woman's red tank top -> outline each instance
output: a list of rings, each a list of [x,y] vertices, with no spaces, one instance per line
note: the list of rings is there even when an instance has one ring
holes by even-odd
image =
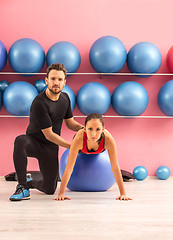
[[[87,136],[86,132],[84,132],[83,139],[83,148],[81,150],[83,153],[88,154],[98,154],[104,151],[105,150],[104,145],[105,140],[104,140],[105,138],[104,133],[100,143],[98,148],[97,151],[88,151],[87,144]]]

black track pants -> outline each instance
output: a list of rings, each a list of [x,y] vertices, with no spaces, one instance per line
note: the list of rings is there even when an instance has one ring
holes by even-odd
[[[13,156],[15,169],[17,174],[19,184],[23,185],[27,188],[35,188],[47,194],[54,194],[55,191],[57,186],[57,181],[59,172],[58,155],[58,146],[52,145],[48,145],[40,142],[33,137],[29,135],[20,135],[15,139]],[[33,157],[38,159],[40,170],[42,177],[43,180],[36,181],[36,180],[26,183],[27,161],[27,157]]]

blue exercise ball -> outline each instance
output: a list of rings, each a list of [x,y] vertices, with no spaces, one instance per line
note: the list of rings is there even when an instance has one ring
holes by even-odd
[[[148,173],[147,169],[143,166],[137,166],[135,169],[134,167],[133,174],[136,178],[137,180],[141,181],[145,179],[148,175]]]
[[[99,154],[87,154],[79,153],[77,157],[75,165],[71,177],[67,186],[67,188],[73,191],[105,191],[111,187],[115,182],[115,180],[114,176],[112,172],[110,161],[107,150],[105,150],[105,151]],[[63,154],[60,160],[60,177],[62,178],[67,162],[69,153],[69,149],[67,149]]]
[[[36,41],[32,39],[26,38],[22,38],[24,39],[20,39],[15,42],[14,42],[9,51],[8,58],[9,56],[9,62],[14,71],[20,73],[38,73],[43,68],[45,60],[45,54],[43,49],[41,45]]]
[[[8,87],[10,83],[8,81],[4,80],[3,80],[1,81],[0,82],[0,91],[3,93],[7,87]]]
[[[38,92],[39,93],[43,92],[45,89],[46,87],[47,89],[47,86],[45,82],[45,80],[39,79],[35,81],[34,85],[36,88]]]
[[[64,65],[67,70],[68,73],[73,73],[77,71],[79,67],[81,62],[81,57],[78,48],[73,44],[69,42],[63,41],[62,42],[58,42],[54,44],[54,45],[50,47],[47,53],[46,60],[47,66],[49,66],[54,63],[60,63]]]
[[[78,92],[77,95],[77,105],[80,111],[85,115],[87,115],[91,113],[98,113],[102,115],[107,112],[110,107],[111,103],[111,95],[109,91],[103,84],[96,82],[89,82],[81,87]]]
[[[115,112],[120,115],[129,116],[137,116],[142,114],[146,109],[148,105],[149,97],[148,99],[148,94],[145,88],[140,84],[136,82],[132,81],[128,81],[121,84],[116,88],[115,89],[112,95],[112,105]]]
[[[159,49],[153,43],[147,42],[140,42],[136,44],[129,50],[127,58],[127,63],[129,70],[133,73],[156,73],[159,69],[161,65],[162,61],[162,56]],[[139,77],[147,77],[150,75],[139,75]]]
[[[157,97],[158,105],[160,109],[165,115],[169,116],[173,116],[173,80],[169,80],[171,81],[166,82],[161,88],[158,94],[158,99]]]
[[[124,45],[118,38],[111,36],[104,36],[95,41],[91,47],[89,54],[89,58],[91,65],[95,70],[97,72],[108,73],[112,73],[119,72],[124,66],[126,62],[127,57],[127,53],[126,49]]]
[[[0,41],[0,71],[3,69],[6,64],[7,60],[7,51],[4,44],[3,45],[2,41]]]
[[[169,178],[171,173],[170,169],[166,166],[161,166],[157,168],[156,174],[159,179],[164,180],[168,179]]]
[[[62,92],[63,92],[67,93],[70,99],[71,103],[71,107],[72,111],[74,110],[76,103],[76,99],[75,94],[71,87],[70,87],[66,84],[63,89]]]
[[[27,116],[30,114],[30,107],[32,103],[32,102],[37,95],[38,93],[37,89],[31,84],[27,82],[21,81],[17,81],[19,82],[14,82],[7,87],[4,92],[3,96],[3,100],[4,106],[8,113],[12,115]]]

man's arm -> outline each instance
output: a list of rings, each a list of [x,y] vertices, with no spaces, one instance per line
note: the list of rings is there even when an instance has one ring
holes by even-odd
[[[57,145],[67,148],[70,148],[71,144],[72,143],[70,143],[57,134],[52,131],[52,127],[47,128],[43,129],[42,130],[42,131],[46,139],[56,144]]]
[[[81,129],[82,127],[83,129],[83,125],[82,125],[76,121],[75,121],[73,117],[72,118],[64,119],[66,125],[70,130],[77,131]]]

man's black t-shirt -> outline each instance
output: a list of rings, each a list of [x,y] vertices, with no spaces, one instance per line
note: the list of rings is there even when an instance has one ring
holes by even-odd
[[[55,144],[47,140],[41,130],[52,126],[52,130],[59,135],[61,134],[61,130],[63,119],[67,119],[73,117],[72,111],[71,108],[70,100],[67,94],[63,92],[62,91],[59,98],[57,101],[53,101],[47,97],[45,92],[41,92],[33,101],[30,111],[30,122],[26,132],[26,134],[32,135],[34,137],[43,142],[56,145]]]

